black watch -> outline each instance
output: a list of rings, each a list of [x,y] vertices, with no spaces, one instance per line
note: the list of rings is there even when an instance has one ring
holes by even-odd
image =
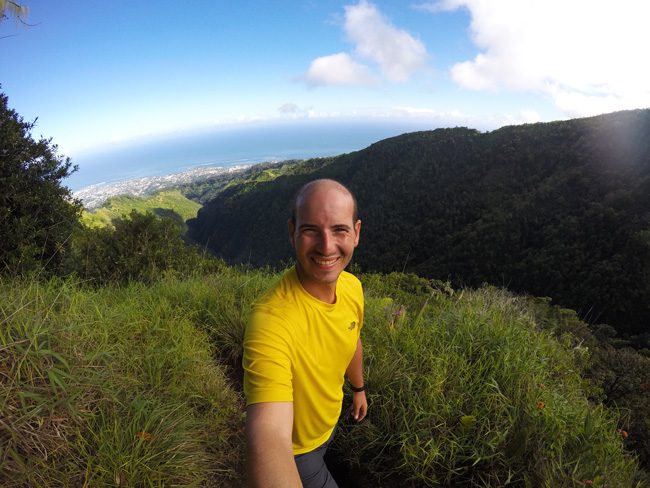
[[[364,383],[364,385],[360,387],[356,387],[349,383],[350,389],[354,392],[356,393],[365,391],[366,390],[366,386]]]

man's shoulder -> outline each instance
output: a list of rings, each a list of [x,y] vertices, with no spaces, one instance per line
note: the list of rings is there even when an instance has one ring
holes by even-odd
[[[351,301],[362,306],[364,300],[362,284],[358,278],[349,272],[343,271],[339,277],[338,291],[343,298]]]
[[[282,316],[286,310],[292,308],[295,302],[295,295],[293,291],[293,286],[291,274],[292,268],[283,273],[275,283],[259,298],[253,303],[253,313],[265,312],[266,313],[274,313]]]
[[[357,290],[362,291],[362,285],[359,279],[353,274],[346,271],[342,271],[339,277],[340,283],[344,286]]]

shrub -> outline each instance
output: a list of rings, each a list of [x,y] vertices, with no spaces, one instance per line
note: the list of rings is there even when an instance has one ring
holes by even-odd
[[[67,271],[76,273],[82,280],[90,280],[96,284],[113,283],[127,283],[132,281],[153,282],[165,273],[173,272],[188,275],[198,271],[204,272],[215,271],[223,268],[223,263],[215,259],[211,259],[197,249],[186,244],[181,235],[182,229],[180,225],[171,219],[158,217],[151,213],[144,214],[132,211],[128,217],[113,220],[113,227],[85,228],[78,231],[74,239],[73,250],[67,262]]]
[[[642,336],[637,336],[632,341],[618,339],[616,330],[605,323],[589,327],[579,319],[574,311],[551,305],[549,299],[525,298],[532,312],[535,323],[544,330],[549,331],[568,348],[580,352],[578,364],[584,377],[590,380],[590,386],[586,391],[590,399],[623,413],[618,422],[619,431],[624,434],[624,443],[626,448],[633,449],[639,458],[639,464],[646,472],[650,470],[650,358],[643,356],[641,350],[635,350],[628,346],[634,343],[641,344]],[[648,474],[644,474],[649,481]]]
[[[367,282],[366,318],[363,333],[370,407],[367,419],[361,425],[353,425],[345,419],[332,447],[339,459],[352,464],[373,482],[418,486],[505,486],[579,486],[586,480],[597,486],[632,486],[635,474],[635,461],[625,454],[615,414],[588,403],[588,383],[580,377],[580,365],[589,351],[556,340],[536,323],[529,301],[492,288],[450,294],[434,288],[418,308],[405,308],[396,321],[395,312],[401,304],[383,294],[383,285],[375,292],[376,277]]]
[[[619,425],[621,432],[625,431],[625,446],[632,449],[639,455],[640,463],[646,470],[650,470],[650,358],[642,356],[630,348],[616,349],[610,346],[600,348],[595,351],[593,360],[588,373],[589,377],[594,379],[602,389],[605,396],[604,403],[613,408],[620,408],[625,415]]]

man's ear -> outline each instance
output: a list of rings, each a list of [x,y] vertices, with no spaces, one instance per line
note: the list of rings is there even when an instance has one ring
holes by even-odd
[[[358,245],[360,236],[361,226],[361,220],[359,219],[354,223],[355,237],[355,241],[354,245],[355,247]]]
[[[293,248],[294,247],[295,249],[295,239],[294,235],[295,231],[295,222],[291,219],[287,220],[287,224],[289,240]]]

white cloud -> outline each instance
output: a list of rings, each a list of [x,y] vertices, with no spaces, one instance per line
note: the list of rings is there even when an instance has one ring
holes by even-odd
[[[455,9],[457,7],[452,3],[445,0],[438,1],[434,1],[424,2],[412,5],[412,8],[416,10],[432,13],[437,13],[442,11],[451,10]]]
[[[366,1],[362,0],[357,5],[345,6],[345,21],[344,26],[346,34],[355,45],[355,53],[361,57],[378,64],[382,72],[390,81],[399,82],[405,81],[426,63],[427,53],[424,44],[405,31],[394,27],[374,5]]]
[[[542,120],[540,114],[533,110],[521,110],[519,114],[520,118],[525,122],[523,123],[536,123],[541,121]]]
[[[565,113],[578,116],[605,113],[625,109],[630,109],[650,107],[650,100],[647,93],[645,95],[641,94],[624,97],[614,93],[593,95],[570,89],[564,89],[557,87],[550,87],[556,106]]]
[[[294,103],[290,102],[288,102],[281,105],[278,109],[279,113],[290,114],[294,114],[299,112],[300,110],[298,105]]]
[[[428,55],[423,43],[404,30],[398,29],[372,4],[365,0],[360,0],[359,4],[346,6],[343,25],[346,36],[354,46],[352,54],[342,53],[320,57],[313,60],[307,73],[300,78],[312,86],[327,85],[374,85],[379,80],[372,73],[370,67],[360,61],[367,62],[376,66],[385,78],[392,82],[404,82],[425,65]]]
[[[308,70],[303,78],[310,86],[331,85],[370,85],[375,82],[367,67],[354,61],[347,53],[340,53],[317,58],[312,61]]]
[[[474,59],[457,63],[451,70],[452,77],[460,85],[469,89],[481,90],[510,89],[542,92],[552,97],[557,107],[570,116],[588,115],[616,110],[650,106],[650,65],[645,61],[650,38],[647,20],[650,16],[650,3],[634,0],[619,0],[615,2],[607,0],[446,0],[442,2],[429,2],[414,6],[421,10],[435,11],[467,8],[471,16],[471,35],[480,52]]]
[[[541,117],[535,110],[522,110],[516,113],[487,113],[489,114],[468,113],[458,109],[442,111],[424,107],[400,106],[394,106],[386,113],[381,115],[393,119],[409,119],[413,121],[430,121],[432,126],[443,127],[464,126],[474,128],[481,130],[493,130],[508,125],[518,125],[528,123],[535,123],[541,121]]]
[[[396,115],[405,116],[439,116],[440,112],[427,108],[416,107],[406,106],[396,106],[392,108]]]

